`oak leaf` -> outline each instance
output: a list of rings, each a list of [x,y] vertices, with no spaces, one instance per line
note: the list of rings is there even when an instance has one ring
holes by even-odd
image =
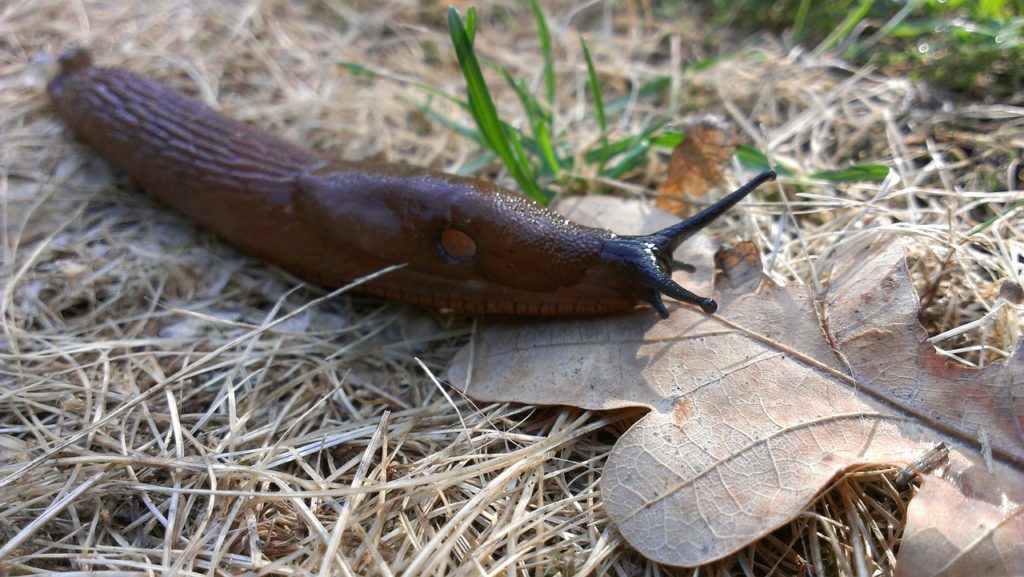
[[[736,150],[737,138],[734,127],[719,117],[708,115],[693,119],[686,123],[684,140],[674,148],[669,162],[668,173],[659,190],[660,195],[657,200],[658,207],[674,214],[683,215],[691,212],[694,200],[701,199],[713,188],[723,181],[725,169]]]
[[[1003,469],[990,472],[984,462],[961,453],[953,453],[948,464],[928,477],[918,494],[911,500],[908,510],[908,520],[896,566],[896,577],[956,577],[966,575],[993,577],[1012,577],[1024,575],[1024,508],[1020,504],[1024,487],[1018,471]]]
[[[727,290],[734,293],[752,292],[765,280],[762,273],[763,267],[758,249],[751,241],[742,241],[734,246],[721,248],[713,255],[716,268],[722,273],[715,278],[715,288],[719,290]]]
[[[775,288],[760,294],[724,295],[719,315],[710,316],[680,305],[665,322],[646,309],[632,314],[595,319],[505,321],[484,326],[452,363],[449,379],[476,400],[571,405],[589,409],[644,407],[651,409],[620,438],[609,457],[601,483],[607,512],[626,539],[640,552],[656,561],[685,567],[703,564],[733,553],[797,516],[839,473],[863,464],[907,464],[940,441],[953,446],[948,465],[925,481],[921,492],[951,490],[969,500],[982,496],[990,506],[986,519],[965,527],[943,547],[927,537],[946,522],[938,513],[911,514],[900,558],[906,558],[904,576],[929,575],[932,568],[959,567],[957,558],[1012,571],[1024,564],[1024,549],[1007,545],[1021,532],[1024,469],[1024,348],[1009,361],[978,370],[959,366],[937,356],[916,319],[918,302],[898,243],[850,249],[825,295],[814,295],[802,287]],[[696,236],[674,256],[697,267],[684,281],[701,294],[712,287],[711,242]],[[604,214],[628,220],[651,209],[608,208],[609,199],[600,199]],[[599,223],[626,235],[647,232],[604,221]],[[570,208],[572,218],[585,222],[580,203]],[[986,464],[977,457],[981,445],[993,456]],[[650,230],[665,225],[656,218],[645,222]],[[957,505],[940,497],[940,507]],[[971,482],[957,482],[970,472]]]

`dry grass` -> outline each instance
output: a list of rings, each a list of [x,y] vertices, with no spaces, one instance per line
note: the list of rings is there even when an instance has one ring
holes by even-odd
[[[150,201],[64,132],[49,110],[43,86],[54,55],[74,44],[89,45],[99,63],[125,66],[189,90],[234,115],[340,157],[382,159],[454,169],[479,156],[475,145],[427,121],[401,98],[427,99],[407,81],[424,79],[457,94],[462,86],[445,31],[443,6],[406,2],[308,3],[241,0],[223,5],[165,0],[133,3],[15,0],[0,5],[0,189],[4,221],[0,361],[0,571],[20,575],[49,570],[201,573],[372,574],[674,575],[691,573],[648,563],[625,545],[604,514],[598,483],[607,452],[637,413],[594,414],[566,408],[471,404],[434,381],[473,327],[469,321],[346,294],[325,294],[222,245]],[[730,39],[730,60],[696,75],[674,74],[669,103],[638,99],[614,119],[617,134],[637,133],[659,115],[715,111],[735,122],[743,138],[806,172],[870,160],[891,165],[899,180],[838,186],[797,177],[785,180],[786,200],[751,202],[715,230],[727,239],[751,238],[764,250],[767,273],[776,282],[825,283],[831,260],[846,245],[884,234],[898,236],[909,248],[928,329],[947,354],[980,365],[1007,355],[1022,332],[1021,307],[1000,298],[1000,282],[1021,282],[1024,226],[1020,207],[975,234],[978,225],[1018,201],[1024,112],[1018,108],[936,103],[922,86],[786,51],[769,38]],[[868,574],[891,569],[910,488],[894,489],[888,471],[850,474],[804,515],[760,543],[698,574]],[[575,35],[585,29],[609,95],[628,93],[651,75],[671,73],[672,64],[701,57],[725,38],[701,38],[698,18],[656,19],[638,2],[547,5],[557,42],[563,119],[578,150],[596,139],[595,129],[573,122],[585,114],[585,72]],[[512,2],[481,14],[480,52],[538,82],[541,64],[528,8]],[[665,156],[626,183],[608,183],[624,191],[649,190],[663,177]],[[358,62],[389,78],[368,81],[331,65],[338,61]],[[501,108],[516,111],[510,90],[497,89]],[[463,119],[451,105],[434,100],[435,110]]]

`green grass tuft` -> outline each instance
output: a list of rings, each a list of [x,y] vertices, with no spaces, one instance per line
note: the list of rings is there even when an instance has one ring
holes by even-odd
[[[772,29],[779,31],[790,30],[793,41],[819,51],[837,51],[844,57],[860,63],[873,63],[891,69],[894,74],[908,74],[941,88],[968,93],[973,96],[1004,97],[1017,93],[1024,88],[1021,70],[1024,65],[1024,0],[910,0],[906,3],[869,0],[837,0],[827,3],[818,3],[805,0],[783,0],[769,4],[753,0],[712,0],[722,15],[718,23],[743,30]]]

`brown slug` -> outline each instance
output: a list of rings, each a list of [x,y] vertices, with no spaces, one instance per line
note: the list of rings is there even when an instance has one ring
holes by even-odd
[[[399,262],[407,266],[359,286],[357,290],[395,300],[473,313],[544,315],[594,315],[626,310],[645,300],[667,318],[662,293],[713,314],[718,307],[712,299],[695,295],[672,280],[672,254],[676,247],[776,174],[769,170],[688,220],[647,236],[620,236],[606,230],[581,226],[519,195],[488,182],[394,164],[335,161],[227,117],[165,85],[122,69],[94,67],[86,50],[74,50],[61,57],[61,71],[47,86],[58,114],[75,134],[154,196],[236,246],[311,282],[332,288]]]

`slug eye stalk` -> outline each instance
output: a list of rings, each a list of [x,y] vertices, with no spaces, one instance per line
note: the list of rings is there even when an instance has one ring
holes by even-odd
[[[672,280],[672,254],[679,245],[719,217],[763,183],[775,180],[776,174],[775,170],[766,170],[733,192],[689,219],[649,235],[617,237],[609,242],[604,251],[607,257],[626,263],[648,288],[646,299],[664,319],[669,316],[661,295],[668,296],[680,301],[698,306],[708,315],[717,312],[717,304],[713,299],[696,295]]]

